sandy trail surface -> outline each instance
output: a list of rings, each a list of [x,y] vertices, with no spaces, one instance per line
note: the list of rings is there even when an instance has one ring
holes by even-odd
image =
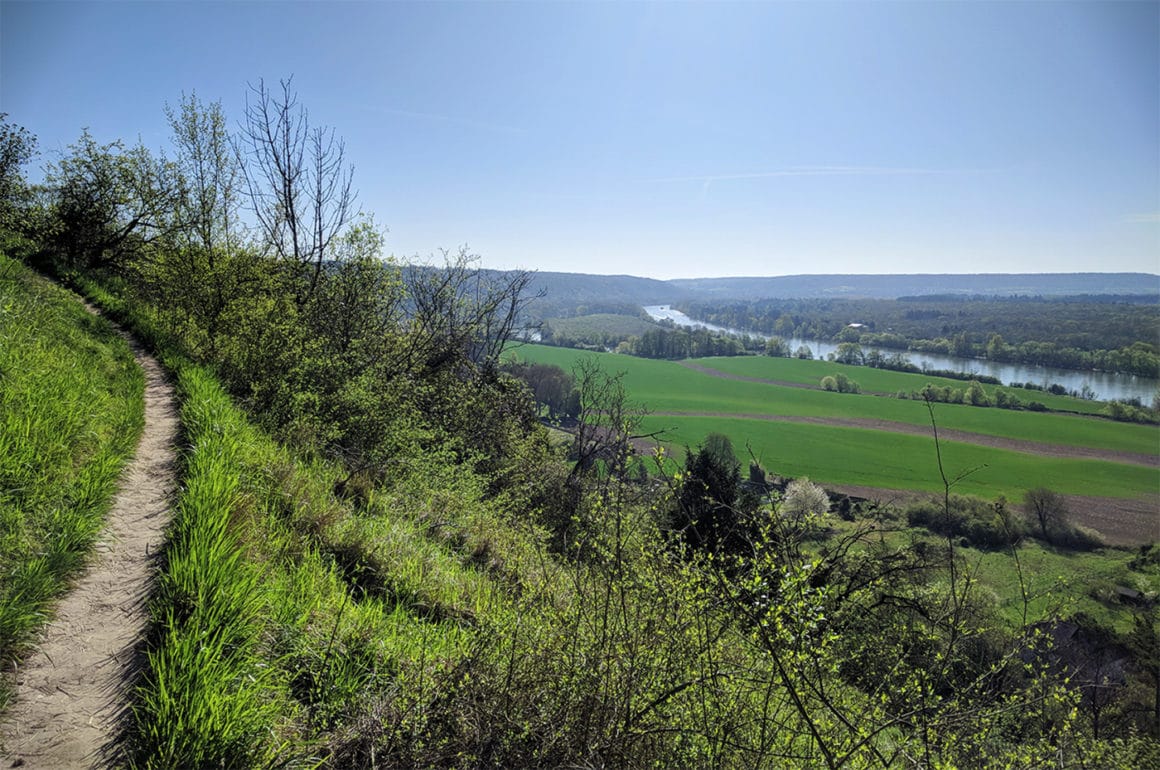
[[[145,601],[155,570],[155,558],[161,546],[175,484],[175,452],[178,424],[175,396],[159,364],[133,340],[129,342],[146,375],[143,434],[134,456],[125,469],[104,530],[96,543],[88,569],[55,608],[55,618],[45,630],[37,649],[15,672],[16,700],[0,719],[0,767],[57,768],[99,767],[109,763],[113,737],[126,697],[126,688],[146,622]]]

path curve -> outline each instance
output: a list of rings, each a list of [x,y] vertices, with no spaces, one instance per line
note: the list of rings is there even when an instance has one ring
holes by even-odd
[[[134,456],[124,470],[105,527],[94,547],[89,568],[60,603],[37,648],[16,672],[16,698],[0,723],[0,743],[8,759],[1,767],[56,768],[99,767],[106,763],[123,705],[127,700],[126,684],[146,622],[145,602],[155,570],[154,559],[161,547],[175,483],[175,464],[178,421],[175,395],[158,362],[125,334],[145,374],[144,429]]]

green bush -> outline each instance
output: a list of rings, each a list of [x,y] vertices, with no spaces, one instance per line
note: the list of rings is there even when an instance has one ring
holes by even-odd
[[[1024,524],[1019,518],[1012,516],[1002,501],[992,504],[978,498],[953,494],[949,499],[949,505],[945,510],[942,501],[931,500],[910,505],[906,510],[907,520],[910,526],[921,527],[945,536],[961,537],[969,544],[982,549],[1003,548],[1014,544],[1027,534]]]

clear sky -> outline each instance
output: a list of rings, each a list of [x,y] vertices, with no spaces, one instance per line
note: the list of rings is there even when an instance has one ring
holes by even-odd
[[[530,3],[24,3],[1,0],[0,10],[0,111],[39,136],[44,161],[67,148],[87,125],[99,141],[139,139],[155,150],[169,142],[163,107],[194,90],[202,100],[220,100],[233,122],[241,118],[247,84],[291,76],[314,124],[332,125],[346,141],[361,205],[389,229],[388,248],[404,258],[468,244],[489,266],[672,277],[816,273],[1132,271],[1160,272],[1160,3]]]

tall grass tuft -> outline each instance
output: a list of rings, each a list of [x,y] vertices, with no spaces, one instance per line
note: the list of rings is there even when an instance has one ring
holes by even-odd
[[[121,468],[137,442],[143,422],[143,375],[128,346],[106,320],[88,314],[75,295],[44,280],[6,256],[0,255],[0,564],[0,665],[6,665],[25,654],[37,629],[51,616],[51,602],[64,592],[70,580],[84,564],[92,544],[102,526]],[[0,681],[0,709],[12,698],[6,683]]]

